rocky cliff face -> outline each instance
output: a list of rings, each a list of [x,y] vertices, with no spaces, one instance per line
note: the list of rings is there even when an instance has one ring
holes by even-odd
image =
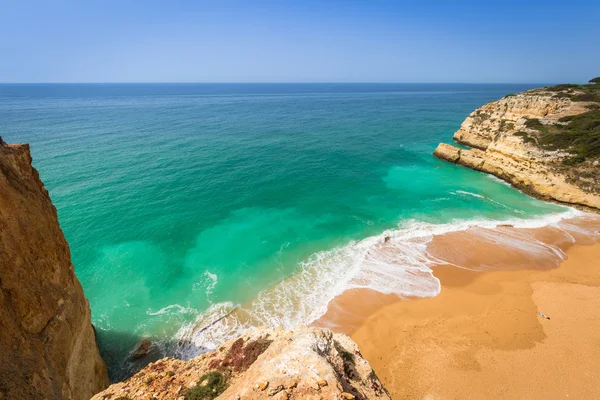
[[[105,364],[99,354],[90,317],[90,308],[74,272],[68,245],[58,223],[56,211],[36,171],[33,167],[28,145],[6,145],[0,140],[0,369],[0,399],[87,399],[109,385]]]
[[[257,329],[249,332],[237,339],[226,343],[214,352],[206,353],[187,362],[179,360],[166,358],[150,364],[127,381],[113,385],[92,398],[96,400],[115,399],[139,399],[182,400],[221,399],[225,400],[260,399],[347,399],[391,399],[367,361],[362,356],[356,344],[344,334],[335,334],[326,329],[300,327],[292,331]]]
[[[575,88],[565,89],[537,89],[506,97],[487,104],[471,113],[454,135],[454,141],[472,148],[464,149],[447,144],[439,144],[433,155],[450,162],[495,175],[527,193],[543,199],[600,210],[600,170],[598,158],[600,154],[595,149],[595,139],[584,135],[595,135],[598,124],[594,125],[600,108],[595,101],[572,101],[582,96],[575,85],[562,85]],[[571,135],[573,116],[581,116],[580,120],[591,121],[572,140],[563,135]],[[592,85],[581,86],[590,92]]]

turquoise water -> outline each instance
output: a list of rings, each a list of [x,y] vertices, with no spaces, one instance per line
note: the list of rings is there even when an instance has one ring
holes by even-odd
[[[534,85],[342,84],[181,84],[125,85],[0,85],[0,117],[3,138],[8,142],[31,142],[34,162],[58,210],[60,223],[69,242],[77,274],[88,297],[104,355],[115,378],[126,369],[125,354],[141,335],[164,340],[166,352],[182,335],[181,328],[225,304],[244,305],[298,272],[312,273],[326,264],[318,280],[280,288],[275,312],[257,306],[248,308],[267,325],[309,323],[332,297],[323,293],[335,286],[338,293],[352,278],[347,272],[361,268],[347,246],[396,228],[419,230],[419,223],[450,224],[466,220],[499,220],[536,218],[565,209],[537,201],[485,175],[437,160],[430,155],[439,142],[449,142],[462,121],[475,108],[504,95],[528,89]],[[386,287],[384,281],[367,282],[363,278],[351,284],[408,295],[415,285]],[[421,295],[435,295],[435,285],[426,287]]]

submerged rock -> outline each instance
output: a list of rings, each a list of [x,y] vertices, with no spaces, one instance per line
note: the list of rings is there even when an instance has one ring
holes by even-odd
[[[142,339],[137,345],[135,349],[133,351],[130,356],[132,360],[136,360],[145,357],[150,351],[152,347],[152,341],[148,339]]]

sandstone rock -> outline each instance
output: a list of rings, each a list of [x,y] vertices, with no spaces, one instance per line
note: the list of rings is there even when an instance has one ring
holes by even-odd
[[[0,144],[0,361],[0,393],[8,399],[88,399],[109,384],[105,365],[99,354],[90,318],[90,309],[79,282],[75,276],[68,245],[60,228],[56,211],[36,170],[32,167],[29,146]]]
[[[434,152],[434,155],[439,158],[455,163],[459,160],[460,156],[460,150],[457,148],[448,144],[440,143]]]
[[[438,158],[476,170],[495,175],[527,193],[542,199],[595,209],[600,209],[600,194],[586,189],[582,185],[586,180],[569,178],[560,167],[561,160],[568,155],[553,151],[545,151],[534,144],[525,142],[522,136],[514,134],[527,129],[524,123],[530,118],[538,118],[543,125],[559,124],[559,119],[566,116],[579,114],[587,111],[586,104],[581,102],[573,102],[569,98],[556,96],[551,92],[538,91],[534,90],[511,96],[487,104],[473,112],[462,124],[460,128],[454,135],[454,140],[472,148],[467,150],[458,148],[441,142],[433,153]]]
[[[161,388],[161,400],[174,400],[188,393],[187,383],[191,380],[196,382],[208,372],[222,374],[226,381],[226,390],[216,397],[221,400],[256,399],[331,399],[340,398],[342,392],[348,393],[346,399],[386,399],[390,398],[367,361],[362,358],[356,344],[348,337],[342,334],[335,334],[326,329],[299,327],[293,330],[277,330],[262,328],[249,331],[237,339],[223,344],[220,351],[205,354],[188,361],[166,358],[146,367],[127,381],[113,385],[92,399],[98,400],[106,396],[118,397],[119,391],[126,386],[134,392],[139,388],[154,390]],[[253,343],[268,343],[262,354],[258,355],[251,364],[240,370],[230,367],[236,365],[235,358],[227,368],[214,360],[224,360],[233,355],[244,356],[244,348],[256,348]],[[145,384],[146,377],[153,374],[153,368],[164,370],[178,370],[177,376],[169,377],[165,374],[158,374],[149,386]],[[341,352],[354,354],[352,368],[344,368],[347,361],[342,358]],[[347,376],[351,369],[353,377]],[[176,389],[185,386],[181,392]],[[174,381],[166,380],[175,377]]]
[[[273,396],[281,392],[286,391],[283,389],[285,389],[283,385],[279,385],[276,387],[274,387],[270,389],[268,393],[270,395],[268,396]]]
[[[141,358],[147,355],[150,351],[152,346],[152,342],[148,339],[142,339],[137,345],[131,355],[131,359],[136,360]]]

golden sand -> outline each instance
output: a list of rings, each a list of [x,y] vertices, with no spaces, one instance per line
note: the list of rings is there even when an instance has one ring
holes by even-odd
[[[434,274],[441,280],[442,292],[434,298],[402,300],[393,295],[383,295],[367,290],[348,291],[334,300],[324,318],[316,323],[350,334],[395,399],[600,399],[600,245],[583,238],[577,241],[589,244],[569,246],[562,236],[548,229],[529,232],[547,243],[553,243],[566,250],[569,259],[559,264],[542,251],[528,254],[518,251],[502,252],[502,241],[477,242],[465,237],[466,233],[434,239],[431,252],[443,252],[450,248],[465,266],[476,270],[464,269],[449,265],[434,267]],[[449,247],[449,242],[462,247]]]

